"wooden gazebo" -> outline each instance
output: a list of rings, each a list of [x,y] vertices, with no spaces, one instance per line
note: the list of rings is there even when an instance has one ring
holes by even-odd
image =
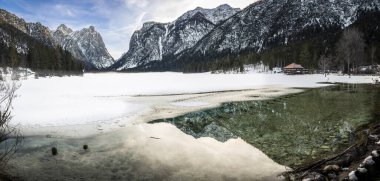
[[[302,68],[302,65],[294,63],[293,63],[291,64],[290,64],[287,66],[283,68],[285,74],[303,74],[307,72],[307,68],[306,70],[303,66]]]

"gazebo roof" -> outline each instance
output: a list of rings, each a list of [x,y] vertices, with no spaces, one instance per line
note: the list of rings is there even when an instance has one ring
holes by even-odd
[[[290,69],[303,68],[300,64],[299,64],[294,63],[290,64],[287,66],[283,68],[287,69]]]

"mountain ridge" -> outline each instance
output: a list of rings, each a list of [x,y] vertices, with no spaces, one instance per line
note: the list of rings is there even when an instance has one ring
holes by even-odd
[[[237,12],[241,10],[237,8],[233,8],[228,5],[222,5],[212,9],[205,9],[199,7],[193,10],[188,11],[172,22],[168,23],[150,22],[144,23],[142,28],[134,32],[130,41],[129,49],[115,64],[111,66],[111,69],[116,70],[120,70],[138,67],[153,61],[160,61],[168,57],[172,57],[190,48],[204,36],[212,30],[216,25]]]
[[[331,32],[338,32],[353,24],[358,18],[361,12],[379,11],[380,4],[378,0],[359,0],[337,1],[315,0],[309,1],[287,0],[262,0],[254,3],[219,24],[190,48],[173,57],[169,57],[160,62],[154,61],[134,69],[134,71],[163,71],[167,70],[176,71],[184,71],[185,67],[193,64],[200,63],[200,69],[204,71],[210,71],[212,62],[211,61],[239,54],[247,51],[256,54],[261,54],[266,51],[281,46],[286,46],[301,41],[309,40],[314,36],[318,36],[324,34],[331,34]],[[318,50],[315,54],[320,54],[322,50]]]

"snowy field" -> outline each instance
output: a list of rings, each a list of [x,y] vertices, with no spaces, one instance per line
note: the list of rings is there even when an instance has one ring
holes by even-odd
[[[274,87],[311,87],[324,86],[317,82],[338,82],[361,83],[372,83],[372,77],[361,76],[349,78],[346,76],[339,76],[307,75],[289,76],[281,74],[212,74],[208,73],[196,74],[166,73],[133,73],[129,74],[117,73],[101,73],[97,74],[86,74],[82,77],[58,77],[34,79],[32,78],[20,81],[21,86],[17,93],[18,96],[14,103],[14,123],[19,123],[22,125],[35,125],[50,126],[71,125],[111,121],[138,114],[142,111],[146,110],[148,105],[137,100],[128,102],[128,98],[139,96],[185,94],[224,91],[258,89],[269,86]],[[172,105],[187,108],[185,107],[204,106],[209,104],[206,102],[173,102]]]

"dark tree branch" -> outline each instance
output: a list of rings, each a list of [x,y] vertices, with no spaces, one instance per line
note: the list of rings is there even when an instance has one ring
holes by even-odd
[[[11,125],[10,122],[12,118],[11,109],[12,111],[12,104],[13,100],[16,96],[15,93],[19,86],[15,83],[10,84],[0,80],[0,168],[4,168],[7,163],[11,157],[17,150],[22,140],[22,137],[19,130],[18,131],[18,126]],[[9,139],[12,138],[12,140]]]

